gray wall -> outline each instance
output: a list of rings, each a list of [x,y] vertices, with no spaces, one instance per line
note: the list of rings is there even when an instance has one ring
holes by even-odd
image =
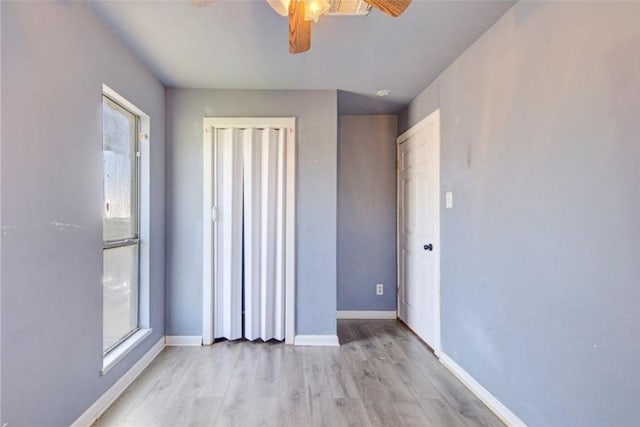
[[[338,181],[338,257],[337,269],[338,279],[338,310],[396,310],[396,153],[397,115],[373,115],[369,116],[339,116]],[[378,297],[375,293],[376,283],[384,283],[384,295]]]
[[[385,115],[392,115],[397,116],[398,112],[406,107],[406,102],[401,103],[387,100],[383,98],[373,95],[369,96],[341,90],[338,90],[338,114],[346,116]]]
[[[75,420],[153,345],[164,333],[164,88],[82,2],[8,2],[2,1],[2,154],[2,246],[2,426],[66,426]],[[104,376],[99,376],[102,365],[102,168],[101,97],[103,81],[149,114],[151,118],[151,278],[150,312],[153,334]]]
[[[296,269],[297,291],[297,334],[336,334],[336,229],[337,179],[337,91],[276,91],[167,89],[167,177],[167,335],[200,335],[202,327],[202,136],[203,117],[226,117],[297,116],[298,135],[297,144],[297,260]]]
[[[637,399],[640,394],[640,258],[638,254],[640,233],[640,3],[520,2],[437,79],[402,115],[402,131],[439,106],[442,120],[442,191],[454,192],[454,208],[442,211],[442,304],[444,351],[530,425],[565,426],[637,425],[640,414]]]

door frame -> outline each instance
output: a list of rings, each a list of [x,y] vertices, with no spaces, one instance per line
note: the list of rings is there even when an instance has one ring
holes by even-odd
[[[213,179],[214,152],[213,148],[215,128],[282,128],[287,129],[286,135],[285,196],[285,240],[285,344],[294,344],[295,330],[295,302],[296,280],[295,276],[296,252],[296,117],[222,118],[204,117],[203,122],[203,214],[202,219],[203,243],[202,320],[202,339],[205,346],[213,343],[214,319],[214,297],[213,274],[215,267],[213,253],[213,244],[216,231],[214,197],[215,186]]]
[[[397,309],[399,314],[401,274],[402,274],[401,265],[401,206],[400,183],[401,179],[400,146],[410,138],[417,134],[429,125],[433,125],[435,130],[436,140],[433,156],[435,157],[434,165],[435,171],[436,202],[434,218],[435,225],[434,246],[433,256],[435,257],[434,264],[435,295],[436,299],[434,306],[436,323],[435,339],[433,343],[427,343],[433,350],[436,356],[440,356],[442,350],[441,341],[441,279],[440,275],[441,263],[441,233],[440,214],[442,190],[440,184],[441,141],[440,124],[440,109],[438,108],[399,136],[397,138],[397,224],[397,281],[398,285],[397,298]]]

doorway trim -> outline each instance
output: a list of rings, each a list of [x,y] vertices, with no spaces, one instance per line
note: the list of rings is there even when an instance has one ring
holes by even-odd
[[[435,230],[434,245],[438,249],[434,251],[435,261],[434,276],[436,293],[435,316],[435,342],[426,344],[433,349],[433,353],[439,358],[442,352],[441,329],[441,234],[440,212],[442,192],[440,184],[441,141],[440,124],[440,109],[438,108],[403,133],[397,137],[397,231],[397,281],[398,285],[397,300],[397,307],[400,302],[400,294],[399,289],[401,281],[401,243],[400,239],[401,233],[401,208],[400,204],[401,200],[400,190],[401,173],[400,160],[400,145],[417,134],[430,124],[434,125],[436,141],[434,152],[435,158],[434,166],[435,170],[436,203],[434,217],[434,224]],[[413,329],[408,325],[409,329]]]
[[[296,253],[295,240],[296,224],[296,117],[227,118],[216,118],[204,117],[203,122],[203,214],[202,218],[203,244],[202,321],[202,341],[205,346],[213,343],[214,319],[214,303],[213,274],[215,267],[213,253],[214,234],[216,230],[215,217],[215,208],[213,204],[215,187],[213,169],[213,142],[215,128],[274,128],[287,129],[286,136],[286,150],[285,211],[285,344],[294,344],[295,332],[295,292],[296,288],[295,275]]]

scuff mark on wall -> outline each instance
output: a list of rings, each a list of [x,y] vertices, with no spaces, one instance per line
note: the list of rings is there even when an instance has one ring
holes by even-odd
[[[2,236],[7,236],[13,232],[29,230],[42,230],[40,229],[51,227],[59,231],[77,231],[81,229],[81,226],[77,224],[60,222],[54,218],[53,220],[46,224],[34,223],[27,223],[19,225],[3,225],[1,228]]]

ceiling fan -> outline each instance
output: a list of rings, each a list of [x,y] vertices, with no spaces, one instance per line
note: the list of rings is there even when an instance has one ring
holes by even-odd
[[[308,51],[311,46],[311,21],[318,22],[319,17],[327,13],[333,7],[342,2],[359,4],[363,2],[393,17],[400,16],[407,8],[410,4],[412,0],[364,0],[360,1],[354,0],[267,0],[268,4],[278,13],[283,16],[288,16],[289,22],[289,52],[294,54]],[[191,0],[194,5],[199,6],[203,6],[211,3],[215,0]]]

